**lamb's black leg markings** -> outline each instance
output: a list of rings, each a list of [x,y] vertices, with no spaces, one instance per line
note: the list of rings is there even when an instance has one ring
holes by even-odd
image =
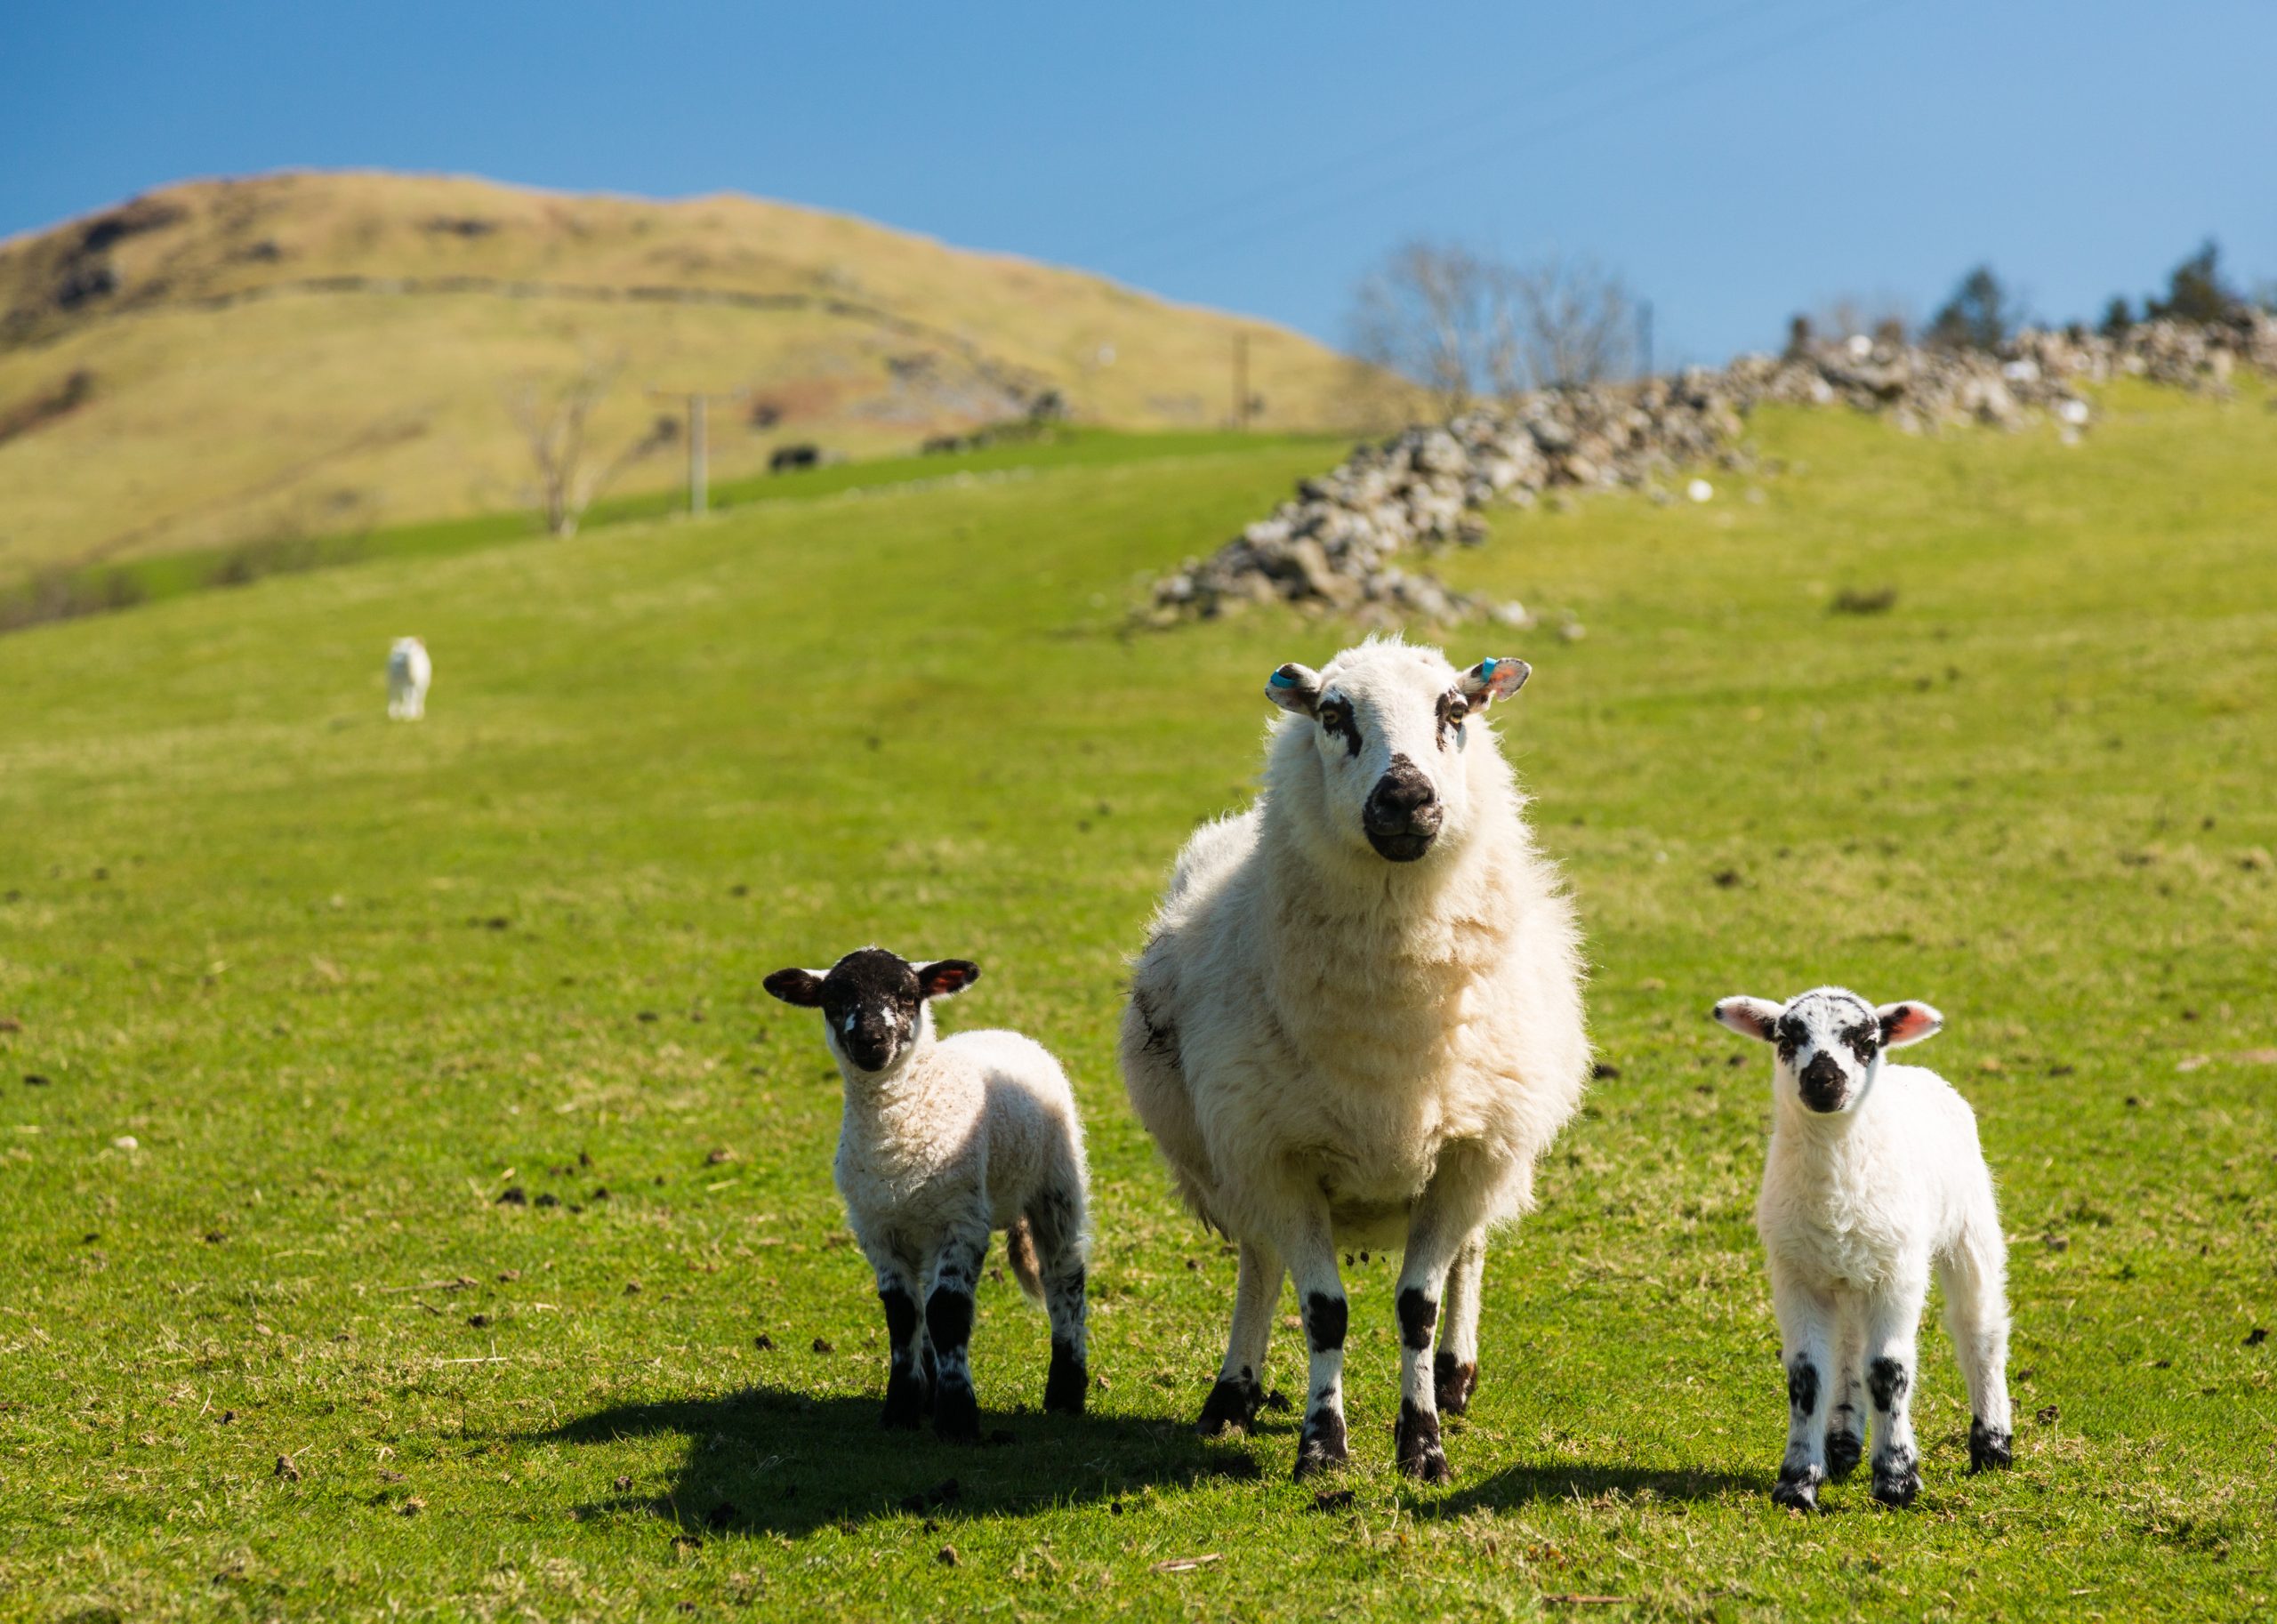
[[[1903,1362],[1888,1356],[1877,1356],[1868,1364],[1867,1385],[1877,1412],[1877,1447],[1874,1453],[1872,1493],[1877,1500],[1895,1507],[1910,1506],[1919,1493],[1918,1454],[1911,1439],[1906,1408],[1911,1374]]]
[[[1083,1217],[1081,1184],[1061,1183],[1046,1188],[1026,1215],[1037,1255],[1047,1310],[1052,1328],[1051,1353],[1043,1401],[1046,1411],[1076,1414],[1083,1412],[1089,1387],[1086,1314],[1087,1280],[1082,1236]]]
[[[1846,1403],[1836,1407],[1832,1412],[1825,1439],[1828,1475],[1834,1481],[1845,1480],[1854,1472],[1863,1458],[1863,1451],[1862,1419],[1854,1406]]]
[[[888,1325],[891,1354],[882,1424],[891,1428],[913,1428],[919,1426],[931,1408],[931,1382],[919,1347],[920,1316],[916,1304],[905,1288],[897,1282],[881,1284],[878,1291]]]
[[[945,1250],[935,1284],[926,1304],[927,1330],[937,1357],[937,1380],[933,1408],[936,1434],[947,1441],[972,1441],[979,1438],[979,1415],[970,1372],[969,1346],[974,1314],[973,1294],[988,1240],[985,1228],[977,1238],[960,1237]]]
[[[1474,1363],[1460,1361],[1451,1350],[1442,1349],[1436,1355],[1434,1364],[1434,1384],[1436,1406],[1443,1413],[1459,1415],[1466,1413],[1469,1399],[1476,1387],[1477,1368]]]
[[[1445,1482],[1452,1475],[1443,1448],[1438,1414],[1404,1394],[1396,1434],[1396,1459],[1402,1472],[1427,1482]],[[1419,1356],[1431,1347],[1438,1314],[1438,1304],[1420,1288],[1410,1287],[1400,1292],[1396,1304],[1404,1344],[1412,1355]]]
[[[1797,1357],[1789,1366],[1787,1386],[1792,1419],[1790,1451],[1773,1491],[1774,1503],[1805,1511],[1816,1510],[1818,1487],[1824,1478],[1823,1467],[1799,1454],[1791,1439],[1803,1433],[1815,1417],[1820,1390],[1820,1377],[1816,1364],[1808,1357]]]
[[[1262,1385],[1251,1366],[1243,1365],[1236,1375],[1219,1375],[1207,1397],[1196,1429],[1203,1436],[1217,1436],[1230,1428],[1249,1431],[1253,1427],[1264,1398]]]
[[[1989,1428],[1979,1418],[1972,1418],[1969,1437],[1970,1469],[1972,1474],[2007,1467],[2012,1463],[2012,1435],[2007,1430]]]

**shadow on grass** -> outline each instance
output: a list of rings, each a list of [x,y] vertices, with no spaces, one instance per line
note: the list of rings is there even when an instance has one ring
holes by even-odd
[[[937,1517],[1020,1514],[1053,1506],[1112,1500],[1146,1486],[1187,1486],[1211,1479],[1260,1476],[1255,1459],[1237,1448],[1211,1446],[1180,1422],[1105,1416],[1067,1417],[984,1411],[981,1445],[945,1444],[929,1432],[886,1431],[874,1396],[814,1397],[794,1390],[761,1386],[728,1394],[610,1408],[569,1421],[529,1441],[601,1446],[623,1438],[667,1433],[687,1439],[687,1454],[663,1494],[632,1491],[579,1507],[585,1519],[648,1515],[675,1524],[693,1539],[759,1532],[798,1535],[828,1524],[851,1525],[897,1515]]]
[[[1594,1500],[1601,1497],[1670,1501],[1711,1501],[1735,1493],[1767,1496],[1774,1474],[1746,1475],[1710,1469],[1665,1469],[1576,1462],[1512,1465],[1476,1483],[1462,1483],[1433,1507],[1441,1515],[1458,1515],[1474,1509],[1504,1510],[1549,1500]]]

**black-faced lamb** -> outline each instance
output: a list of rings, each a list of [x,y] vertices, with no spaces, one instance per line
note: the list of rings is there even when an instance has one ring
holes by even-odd
[[[1822,986],[1786,1002],[1733,996],[1715,1005],[1713,1017],[1735,1032],[1774,1046],[1774,1125],[1756,1221],[1765,1244],[1787,1377],[1790,1431],[1773,1499],[1790,1507],[1814,1509],[1822,1483],[1848,1475],[1861,1459],[1866,1402],[1873,1405],[1872,1494],[1887,1505],[1909,1506],[1919,1491],[1919,1455],[1909,1412],[1918,1368],[1917,1333],[1933,1268],[1945,1290],[1947,1321],[1971,1400],[1970,1471],[2009,1465],[2012,1415],[2005,1379],[2009,1318],[2005,1296],[2006,1249],[1991,1182],[1969,1105],[1934,1071],[1886,1060],[1887,1051],[1934,1036],[1943,1017],[1918,1001],[1875,1006],[1847,989]]]
[[[929,1003],[963,990],[979,977],[978,966],[958,959],[916,965],[872,946],[848,954],[827,972],[789,968],[765,977],[765,989],[785,1002],[822,1011],[826,1042],[844,1080],[845,1108],[834,1171],[857,1241],[873,1270],[892,1347],[883,1424],[914,1428],[929,1414],[939,1436],[966,1442],[979,1436],[979,1415],[968,1359],[976,1290],[993,1231],[1006,1231],[1008,1259],[1025,1292],[1048,1310],[1052,1343],[1043,1403],[1047,1410],[1080,1414],[1086,1397],[1087,1170],[1081,1122],[1066,1077],[1053,1056],[1028,1037],[986,1029],[937,1039]]]
[[[1265,1393],[1266,1350],[1284,1274],[1292,1272],[1310,1349],[1307,1407],[1296,1468],[1299,1478],[1348,1459],[1341,1374],[1348,1312],[1337,1258],[1341,1249],[1404,1247],[1396,1297],[1404,1357],[1396,1459],[1407,1475],[1434,1483],[1449,1477],[1439,1414],[1464,1411],[1476,1382],[1479,1303],[1487,1230],[1531,1207],[1534,1162],[1576,1106],[1589,1068],[1573,911],[1521,816],[1525,802],[1484,714],[1528,679],[1524,661],[1492,658],[1459,671],[1437,650],[1372,639],[1316,671],[1291,663],[1273,672],[1266,694],[1282,711],[1269,736],[1264,792],[1249,810],[1201,830],[1182,852],[1132,979],[1119,1044],[1128,1093],[1196,1215],[1239,1242],[1239,1274],[1227,1351],[1198,1424],[1205,1434],[1252,1424]]]

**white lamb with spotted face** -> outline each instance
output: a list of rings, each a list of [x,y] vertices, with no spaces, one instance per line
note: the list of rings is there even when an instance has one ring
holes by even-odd
[[[968,1363],[974,1293],[993,1231],[1006,1231],[1008,1259],[1025,1292],[1048,1309],[1053,1339],[1044,1397],[1045,1410],[1081,1413],[1087,1387],[1086,1331],[1087,1169],[1080,1118],[1063,1068],[1042,1045],[1011,1031],[981,1030],[937,1039],[929,1003],[972,985],[979,967],[960,959],[915,965],[874,946],[848,954],[827,972],[790,968],[767,977],[766,990],[785,1002],[822,1011],[825,1041],[845,1082],[845,1113],[833,1172],[857,1238],[873,1269],[892,1346],[883,1424],[914,1428],[929,1414],[942,1438],[968,1442],[979,1436],[979,1414]]]
[[[1299,1478],[1348,1459],[1340,1377],[1348,1313],[1336,1264],[1341,1249],[1404,1247],[1397,1298],[1404,1353],[1396,1460],[1413,1477],[1446,1480],[1438,1413],[1465,1409],[1476,1379],[1477,1320],[1486,1231],[1531,1208],[1534,1162],[1576,1106],[1589,1067],[1573,912],[1522,818],[1524,801],[1484,713],[1527,679],[1525,662],[1494,658],[1459,671],[1437,650],[1374,639],[1315,671],[1291,663],[1273,673],[1267,694],[1283,710],[1269,736],[1264,792],[1248,811],[1201,830],[1182,852],[1134,977],[1120,1041],[1126,1088],[1192,1209],[1240,1243],[1239,1281],[1227,1353],[1199,1420],[1204,1434],[1252,1424],[1263,1397],[1267,1341],[1284,1274],[1293,1274],[1310,1349],[1307,1406],[1296,1469]]]
[[[1758,1210],[1788,1375],[1790,1432],[1774,1499],[1791,1507],[1814,1509],[1821,1483],[1848,1475],[1861,1459],[1867,1399],[1873,1404],[1873,1496],[1888,1505],[1910,1505],[1920,1487],[1909,1403],[1918,1370],[1917,1333],[1933,1269],[1946,1292],[1946,1317],[1971,1399],[1970,1471],[2007,1466],[2013,1429],[2005,1372],[2009,1321],[2005,1295],[2006,1249],[1991,1182],[1969,1105],[1934,1071],[1886,1060],[1886,1051],[1934,1036],[1943,1017],[1918,1001],[1875,1007],[1847,989],[1822,986],[1788,1001],[1729,997],[1714,1007],[1713,1017],[1737,1033],[1775,1046],[1774,1128]]]

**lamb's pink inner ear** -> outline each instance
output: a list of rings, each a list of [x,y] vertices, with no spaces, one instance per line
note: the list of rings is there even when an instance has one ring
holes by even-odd
[[[1919,1041],[1935,1034],[1942,1028],[1943,1016],[1932,1007],[1918,1001],[1909,1001],[1881,1007],[1878,1014],[1885,1048],[1896,1048]]]
[[[978,965],[964,961],[943,961],[928,965],[919,972],[921,993],[927,998],[950,996],[962,991],[979,977]]]
[[[1735,995],[1719,1001],[1711,1011],[1711,1017],[1720,1024],[1742,1035],[1761,1041],[1771,1041],[1774,1024],[1783,1007],[1768,1000]]]

